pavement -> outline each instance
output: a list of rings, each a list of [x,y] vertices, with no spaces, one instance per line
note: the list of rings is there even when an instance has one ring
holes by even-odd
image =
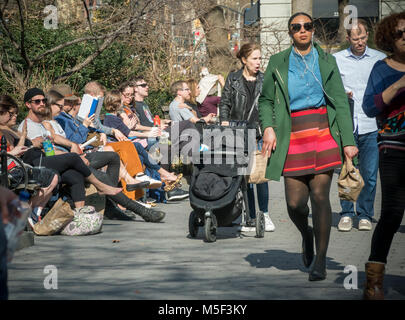
[[[331,193],[333,221],[327,258],[327,279],[319,282],[308,282],[308,271],[301,261],[301,237],[289,218],[286,210],[283,182],[270,182],[270,215],[276,227],[275,232],[266,232],[264,238],[256,238],[254,233],[238,234],[237,227],[219,228],[217,232],[217,242],[205,243],[201,227],[196,239],[188,236],[188,219],[191,208],[188,200],[158,205],[167,213],[163,223],[146,223],[140,218],[136,221],[104,220],[102,232],[96,235],[76,237],[63,236],[35,237],[35,245],[19,250],[9,268],[9,300],[16,300],[77,300],[250,300],[307,300],[311,299],[330,300],[361,300],[365,280],[364,265],[369,256],[372,232],[357,231],[357,220],[351,232],[342,233],[337,230],[340,209],[335,173]],[[403,222],[394,238],[388,259],[384,283],[386,300],[405,300],[405,227]],[[375,204],[375,220],[379,217],[381,198],[381,192],[379,184]]]

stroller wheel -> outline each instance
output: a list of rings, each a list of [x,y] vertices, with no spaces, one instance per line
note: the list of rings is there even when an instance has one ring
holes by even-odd
[[[256,217],[256,237],[258,238],[262,238],[264,237],[265,227],[265,220],[264,215],[262,211],[258,211]]]
[[[198,215],[194,212],[196,211],[192,211],[189,217],[189,233],[192,238],[194,238],[197,236],[199,227],[200,226],[199,219]]]
[[[216,218],[214,214],[210,214],[210,215],[205,217],[205,241],[208,242],[214,242],[216,241],[216,237],[217,223]]]

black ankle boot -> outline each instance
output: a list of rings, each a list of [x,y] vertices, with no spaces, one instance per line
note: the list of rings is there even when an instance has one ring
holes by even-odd
[[[312,227],[308,226],[308,231],[306,237],[303,237],[302,244],[302,257],[304,265],[307,269],[310,266],[313,260],[314,254],[314,238],[313,231]]]

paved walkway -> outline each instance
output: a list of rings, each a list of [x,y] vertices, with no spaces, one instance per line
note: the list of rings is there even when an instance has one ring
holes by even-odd
[[[219,228],[216,243],[204,243],[202,229],[195,240],[188,237],[188,217],[191,209],[188,201],[160,205],[168,213],[163,223],[145,223],[141,219],[133,222],[105,220],[101,234],[83,237],[52,236],[35,238],[35,245],[17,252],[9,271],[9,283],[10,299],[153,299],[166,300],[201,299],[205,300],[216,299],[234,300],[239,299],[301,299],[340,299],[357,300],[361,298],[365,278],[364,266],[369,254],[372,232],[361,232],[355,229],[348,233],[337,232],[339,206],[336,183],[333,183],[331,195],[333,214],[333,223],[327,261],[328,278],[323,282],[308,282],[308,273],[301,261],[300,236],[287,215],[284,197],[284,187],[282,182],[270,182],[270,200],[271,216],[276,226],[276,232],[266,233],[264,238],[259,239],[250,234],[239,237],[236,228]],[[405,226],[401,225],[399,231],[395,236],[389,256],[385,280],[386,299],[405,299]],[[44,289],[45,276],[44,268],[50,265],[57,266],[57,289]],[[344,280],[349,274],[344,273],[345,266],[354,265],[358,271],[357,289],[344,289]],[[376,202],[378,220],[381,193],[378,188]]]

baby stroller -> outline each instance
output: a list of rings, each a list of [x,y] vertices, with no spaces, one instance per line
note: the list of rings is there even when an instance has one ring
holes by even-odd
[[[215,242],[217,228],[232,226],[232,222],[242,215],[242,222],[250,220],[247,193],[247,183],[243,168],[247,169],[248,163],[249,148],[247,142],[249,128],[246,123],[240,121],[236,122],[232,122],[229,127],[214,125],[205,126],[204,133],[208,130],[217,130],[213,136],[217,137],[233,135],[235,139],[229,143],[231,139],[221,138],[220,143],[209,143],[215,146],[209,150],[200,152],[200,164],[193,164],[193,172],[191,178],[189,194],[190,204],[193,209],[189,217],[189,233],[191,237],[196,238],[200,226],[205,228],[205,242]],[[256,236],[260,238],[264,237],[264,228],[265,224],[263,212],[258,211],[256,215]],[[243,134],[243,141],[238,142],[236,135],[242,136]],[[240,161],[242,154],[246,161]]]

